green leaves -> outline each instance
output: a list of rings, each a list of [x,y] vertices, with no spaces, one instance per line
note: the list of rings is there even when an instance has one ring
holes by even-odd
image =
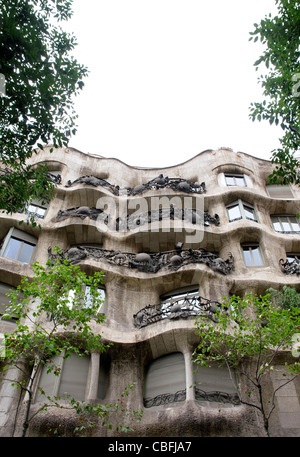
[[[71,9],[72,1],[30,0],[0,0],[0,72],[5,76],[6,96],[0,97],[0,158],[8,168],[12,168],[15,175],[19,174],[18,181],[24,180],[26,190],[38,193],[39,183],[37,179],[30,181],[30,177],[23,172],[24,163],[32,154],[33,148],[38,147],[42,149],[44,145],[51,144],[55,147],[63,147],[68,145],[71,132],[76,133],[76,122],[77,116],[74,110],[73,96],[78,94],[84,85],[83,79],[87,76],[87,69],[73,58],[71,53],[77,43],[74,36],[63,31],[56,21],[69,20],[72,13]],[[10,212],[12,207],[9,203],[11,199],[16,200],[13,190],[9,187],[12,196],[6,207],[6,182],[0,182],[0,207]],[[27,202],[21,191],[19,197],[21,204],[18,209]]]
[[[37,263],[33,265],[35,275],[33,278],[23,277],[21,282],[16,291],[11,291],[11,306],[3,318],[8,318],[12,316],[17,316],[19,323],[17,329],[6,337],[6,343],[8,351],[10,363],[14,363],[19,359],[25,357],[47,361],[52,355],[65,351],[68,356],[72,351],[80,355],[86,353],[91,349],[103,351],[108,347],[102,343],[100,334],[93,332],[90,325],[92,321],[102,324],[105,318],[98,310],[103,301],[97,287],[103,282],[103,274],[98,272],[93,276],[88,276],[77,266],[57,261],[44,267]],[[88,303],[84,292],[86,285],[90,286]],[[72,297],[69,295],[72,290]]]
[[[228,369],[235,368],[239,374],[245,390],[240,392],[241,402],[248,405],[259,409],[263,416],[267,434],[269,417],[276,406],[272,397],[270,407],[266,412],[264,405],[265,400],[264,395],[270,396],[268,391],[264,394],[263,383],[263,378],[273,371],[278,356],[286,355],[286,372],[298,376],[300,372],[300,360],[291,358],[294,335],[300,331],[300,317],[299,298],[295,292],[285,289],[282,294],[274,292],[272,297],[276,303],[272,303],[270,294],[260,296],[248,294],[244,297],[233,296],[229,299],[225,299],[222,309],[217,311],[217,324],[201,315],[196,322],[196,332],[200,339],[200,343],[194,354],[194,361],[199,364],[208,366],[212,362],[218,362],[226,365]],[[254,399],[250,404],[248,397],[254,398],[254,392],[258,395],[259,403]],[[287,298],[290,306],[285,306]],[[248,370],[251,365],[253,370]],[[247,391],[247,386],[252,388]],[[247,399],[243,398],[246,393]]]
[[[258,82],[262,85],[264,98],[263,103],[250,103],[250,119],[259,121],[266,120],[271,124],[280,125],[284,132],[280,141],[282,148],[272,151],[272,161],[277,165],[269,180],[273,183],[300,183],[300,177],[298,172],[299,162],[294,156],[300,146],[300,136],[298,132],[300,125],[300,97],[296,89],[300,76],[300,12],[298,0],[275,0],[278,7],[278,14],[274,17],[270,14],[258,24],[254,24],[254,31],[250,33],[250,41],[258,42],[258,38],[265,47],[265,51],[254,63],[256,70],[264,65],[267,72],[259,77]]]

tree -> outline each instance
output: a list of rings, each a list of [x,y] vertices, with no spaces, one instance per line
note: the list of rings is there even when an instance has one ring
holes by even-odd
[[[34,383],[38,374],[43,368],[59,376],[60,370],[55,356],[60,355],[65,359],[74,353],[81,357],[93,350],[104,352],[110,346],[103,343],[100,333],[93,331],[91,323],[103,323],[105,318],[103,314],[99,313],[99,308],[103,301],[98,288],[103,281],[103,274],[98,272],[92,276],[88,276],[77,266],[70,264],[68,260],[54,260],[52,264],[48,260],[46,268],[37,263],[33,264],[34,278],[23,277],[20,286],[10,292],[11,304],[3,318],[6,319],[12,316],[19,318],[17,328],[11,333],[5,335],[5,353],[6,363],[2,369],[8,373],[5,380],[20,388],[20,400],[25,394],[27,398],[24,415],[22,436],[26,436],[30,421],[39,413],[53,407],[73,409],[79,416],[81,423],[80,430],[89,426],[95,422],[84,420],[90,415],[102,420],[102,425],[108,425],[109,416],[123,413],[125,419],[126,410],[124,399],[127,395],[131,386],[127,386],[119,400],[109,405],[103,404],[90,404],[71,398],[61,403],[59,397],[45,396],[45,402],[31,415],[31,409]],[[12,367],[17,374],[13,379],[8,378]],[[139,419],[140,413],[133,411],[133,417]],[[23,413],[17,408],[16,416]],[[87,285],[90,293],[84,293]],[[117,425],[124,430],[125,425]],[[41,394],[46,395],[41,387]],[[15,417],[15,427],[18,418]]]
[[[285,286],[283,286],[282,291],[271,288],[270,288],[266,291],[270,294],[270,298],[274,303],[274,304],[282,308],[283,309],[300,308],[300,294],[296,291],[295,287]]]
[[[45,168],[35,167],[26,164],[26,160],[32,156],[34,148],[41,148],[52,143],[54,147],[67,146],[70,136],[76,133],[76,116],[73,97],[78,94],[84,85],[83,80],[87,74],[87,69],[76,61],[70,54],[77,44],[74,36],[61,30],[60,23],[69,19],[72,15],[72,0],[0,0],[0,73],[5,82],[5,89],[0,96],[0,157],[3,167],[0,176],[0,207],[9,213],[24,209],[29,197],[36,198],[41,197],[50,199],[53,195],[53,184],[46,174]]]
[[[298,0],[275,0],[279,13],[273,17],[270,13],[258,24],[254,24],[255,29],[250,34],[250,40],[257,42],[259,38],[261,43],[266,46],[265,50],[254,64],[257,71],[263,64],[266,68],[266,73],[257,78],[262,87],[265,98],[262,102],[250,103],[250,118],[254,121],[268,120],[270,124],[280,125],[283,130],[283,135],[280,141],[281,147],[272,151],[272,161],[275,165],[275,169],[270,178],[270,182],[289,183],[300,183],[299,162],[294,154],[299,151],[300,141],[300,64],[299,60],[300,52],[300,6]]]
[[[249,294],[242,298],[233,296],[222,305],[215,315],[217,323],[213,322],[201,315],[196,322],[197,327],[196,331],[200,338],[200,343],[194,354],[194,360],[197,364],[208,366],[213,362],[227,365],[233,379],[232,369],[236,372],[242,387],[236,389],[241,403],[254,408],[260,412],[262,417],[266,435],[270,437],[270,418],[275,408],[275,396],[278,390],[298,376],[300,371],[299,354],[296,350],[291,357],[291,351],[295,342],[295,336],[300,329],[300,308],[281,309],[272,305],[269,293],[262,297]],[[281,383],[270,395],[266,382],[267,378],[276,367],[276,362],[283,353],[286,357],[285,372]]]

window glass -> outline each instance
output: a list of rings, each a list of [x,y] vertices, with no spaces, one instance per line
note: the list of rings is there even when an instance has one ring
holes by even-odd
[[[251,254],[250,247],[245,247],[243,248],[244,258],[245,264],[248,266],[252,266],[252,259]]]
[[[207,367],[199,366],[195,364],[194,371],[194,380],[196,387],[206,392],[213,392],[211,391],[220,392],[224,392],[232,394],[236,394],[236,389],[235,385],[230,376],[229,370],[225,367],[219,366],[213,366]]]
[[[235,181],[233,177],[231,176],[229,176],[225,175],[226,182],[227,186],[233,186],[235,185]]]
[[[145,398],[151,398],[168,393],[175,393],[186,388],[185,377],[185,367],[183,354],[179,353],[172,353],[154,360],[150,365],[146,373],[145,380]]]
[[[296,217],[294,216],[290,216],[289,218],[290,220],[290,224],[293,232],[294,231],[296,232],[299,231],[299,223]]]
[[[88,356],[80,357],[76,354],[72,354],[72,355],[63,361],[63,366],[62,371],[60,377],[60,383],[58,393],[58,395],[62,397],[68,395],[78,400],[84,400],[87,382],[87,378],[90,358]]]
[[[225,174],[225,179],[227,187],[228,186],[240,186],[245,187],[246,185],[245,178],[243,174]]]
[[[259,266],[263,264],[260,252],[259,247],[253,247],[251,248],[252,252],[253,260],[253,264]]]
[[[289,199],[294,198],[291,188],[290,189],[289,185],[267,185],[266,187],[267,193],[268,193],[270,197],[275,198],[283,198],[281,199],[287,198]]]
[[[256,220],[255,215],[254,209],[248,206],[244,205],[244,209],[245,217],[252,220]]]
[[[21,262],[25,263],[29,263],[32,257],[35,248],[36,247],[27,243],[23,242],[18,256],[18,260]]]
[[[24,232],[14,228],[11,228],[4,240],[3,246],[0,252],[2,256],[25,263],[29,263],[31,261],[35,248],[37,240],[32,236]]]
[[[3,256],[11,259],[17,259],[18,254],[22,243],[23,242],[19,240],[11,237],[6,248]]]
[[[283,233],[292,233],[290,232],[298,233],[300,230],[300,224],[296,216],[273,216],[271,217],[273,226],[275,230],[275,231]]]
[[[39,217],[40,218],[44,218],[45,214],[46,214],[47,208],[46,208],[32,204],[29,204],[27,208],[27,213],[33,214]]]
[[[244,176],[237,176],[236,178],[235,176],[236,185],[241,186],[245,186],[245,181]]]
[[[237,205],[229,207],[228,210],[228,214],[230,222],[231,221],[242,218],[241,212],[238,203]]]
[[[252,246],[243,246],[243,251],[244,259],[246,266],[259,266],[263,265],[263,262],[259,247],[254,245]]]
[[[228,217],[230,222],[244,218],[245,219],[249,219],[254,221],[258,221],[257,220],[254,208],[250,205],[240,200],[237,201],[237,202],[228,206],[227,207]]]

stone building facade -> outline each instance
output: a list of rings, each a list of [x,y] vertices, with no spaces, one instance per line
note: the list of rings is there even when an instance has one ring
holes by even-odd
[[[105,271],[103,292],[105,323],[97,329],[112,346],[104,355],[93,353],[86,359],[67,358],[58,379],[48,381],[49,393],[59,393],[65,390],[81,400],[112,402],[128,384],[135,384],[134,392],[128,398],[128,410],[144,410],[142,421],[134,425],[133,436],[196,436],[264,436],[261,421],[254,409],[235,403],[235,392],[225,372],[215,369],[202,369],[195,374],[191,358],[198,341],[195,331],[194,317],[199,313],[212,313],[216,302],[231,294],[262,293],[269,287],[279,288],[285,285],[299,287],[300,223],[296,216],[300,211],[300,189],[292,186],[270,186],[267,181],[273,167],[270,162],[225,148],[217,150],[208,150],[181,164],[163,169],[131,167],[118,160],[89,155],[73,149],[43,150],[31,157],[33,163],[46,163],[56,184],[55,197],[48,206],[33,201],[27,211],[36,217],[41,227],[20,226],[18,222],[27,218],[26,214],[0,215],[0,297],[4,304],[7,290],[18,285],[22,276],[32,276],[31,264],[36,261],[44,264],[57,246],[86,272]],[[300,382],[296,380],[280,391],[271,425],[271,433],[275,436],[300,436]],[[67,412],[51,410],[48,414],[38,416],[29,429],[30,436],[46,436],[49,429],[60,423],[66,434],[77,421]],[[3,379],[0,394],[0,434],[8,436],[17,401],[14,388]],[[0,334],[11,331],[15,322],[0,321]],[[97,426],[93,431],[94,436],[110,435],[109,430]],[[276,386],[277,379],[276,374],[269,380],[270,388]],[[33,408],[40,402],[37,387]],[[43,386],[44,376],[41,372],[38,383]]]

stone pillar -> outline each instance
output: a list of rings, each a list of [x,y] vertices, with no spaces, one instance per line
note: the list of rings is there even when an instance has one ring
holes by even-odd
[[[188,348],[183,352],[185,364],[186,382],[186,401],[189,401],[194,400],[194,380],[192,362],[192,354],[191,350]]]
[[[99,379],[100,359],[100,353],[92,350],[91,355],[89,374],[88,383],[87,396],[87,400],[88,402],[92,402],[97,400],[98,386]]]

